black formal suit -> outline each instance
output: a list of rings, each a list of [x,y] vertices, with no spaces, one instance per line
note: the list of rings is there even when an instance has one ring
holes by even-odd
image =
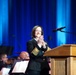
[[[45,57],[43,57],[43,55],[44,53],[47,49],[48,46],[46,45],[46,48],[43,48],[43,47],[40,48],[40,47],[37,45],[37,41],[35,39],[33,39],[27,42],[27,50],[28,50],[30,57],[30,62],[29,62],[29,66],[28,66],[28,75],[30,75],[29,73],[30,71],[31,75],[39,75],[40,72],[41,72],[41,74],[44,73],[40,71],[43,70],[45,65],[47,64],[48,67],[49,67],[47,61],[46,61],[47,59]],[[34,73],[32,74],[32,70],[33,72],[37,72],[37,74],[34,74]],[[48,75],[48,74],[44,74],[44,75]],[[37,48],[35,49],[35,48]],[[48,71],[49,72],[49,70]],[[34,49],[35,49],[35,50]],[[37,49],[37,50],[36,50]],[[46,63],[46,64],[45,63]],[[44,65],[43,65],[44,64]]]

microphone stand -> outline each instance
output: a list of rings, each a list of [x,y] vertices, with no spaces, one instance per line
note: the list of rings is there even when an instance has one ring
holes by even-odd
[[[60,32],[62,32],[72,34],[76,36],[76,33],[66,31],[60,30]]]
[[[76,33],[71,32],[67,31],[59,30],[61,32],[68,33],[73,35],[76,36]],[[76,44],[75,42],[74,44]]]

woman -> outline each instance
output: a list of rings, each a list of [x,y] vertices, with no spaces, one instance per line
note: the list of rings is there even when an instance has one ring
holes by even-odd
[[[28,66],[28,75],[40,75],[41,72],[41,75],[48,75],[49,72],[49,66],[48,66],[47,58],[43,57],[44,52],[48,50],[50,50],[49,47],[47,46],[47,43],[44,41],[44,37],[43,37],[43,30],[42,27],[37,25],[37,26],[36,26],[32,29],[32,39],[27,42],[27,49],[30,56],[30,62],[29,62],[29,66]],[[45,72],[47,73],[43,74],[44,72],[43,72],[44,70],[46,70]],[[43,65],[44,64],[44,65]],[[46,67],[45,67],[46,66]],[[43,70],[43,71],[42,70]]]

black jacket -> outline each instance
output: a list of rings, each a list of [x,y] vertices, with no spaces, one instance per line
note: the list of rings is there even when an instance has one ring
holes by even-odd
[[[41,47],[41,49],[37,44],[37,43],[35,39],[33,39],[27,42],[27,51],[28,51],[30,56],[30,60],[28,68],[28,70],[32,70],[41,71],[42,65],[41,64],[46,61],[47,61],[45,57],[43,57],[44,52],[47,50],[47,46],[46,44],[46,48]],[[33,54],[32,51],[35,47],[36,48],[39,50],[39,53],[36,55]]]

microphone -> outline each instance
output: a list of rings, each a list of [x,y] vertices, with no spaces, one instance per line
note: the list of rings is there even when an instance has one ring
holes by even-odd
[[[67,27],[59,27],[61,28],[54,29],[53,32],[60,31],[65,28]]]

